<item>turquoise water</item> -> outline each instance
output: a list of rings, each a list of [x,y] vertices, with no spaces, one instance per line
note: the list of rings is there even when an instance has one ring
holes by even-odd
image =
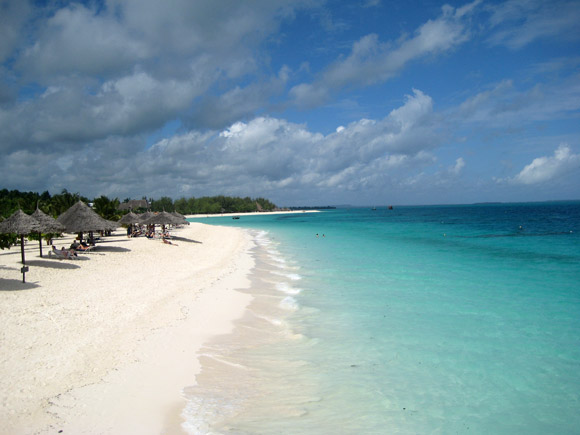
[[[230,218],[201,219],[205,223],[247,228],[256,239],[257,269],[250,292],[260,301],[250,308],[253,317],[240,324],[237,333],[211,348],[212,356],[228,362],[229,369],[215,372],[221,383],[202,382],[190,392],[191,432],[236,433],[379,433],[580,434],[580,202],[563,203],[411,207],[368,209],[342,209],[316,213]]]

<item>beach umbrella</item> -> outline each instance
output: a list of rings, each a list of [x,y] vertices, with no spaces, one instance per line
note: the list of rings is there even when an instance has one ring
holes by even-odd
[[[167,212],[163,211],[156,214],[142,222],[147,225],[152,225],[156,224],[161,225],[174,225],[181,224],[184,222],[175,216]]]
[[[82,240],[82,233],[87,232],[91,233],[95,231],[108,231],[116,229],[118,227],[118,223],[104,219],[88,206],[85,202],[79,201],[58,217],[57,221],[65,226],[65,231],[69,233],[79,233]]]
[[[40,256],[43,257],[42,248],[42,240],[41,233],[59,233],[65,231],[65,227],[55,219],[41,211],[38,207],[31,216],[32,217],[37,220],[41,227],[41,230],[38,232],[39,236],[39,240]]]
[[[175,211],[171,213],[171,214],[178,218],[181,222],[179,223],[189,225],[190,223],[191,222],[187,221],[185,216]]]
[[[17,234],[21,240],[21,255],[23,267],[20,269],[23,276],[23,283],[25,283],[25,274],[28,270],[25,264],[24,241],[24,236],[32,233],[41,231],[41,226],[36,219],[26,214],[21,210],[17,210],[14,214],[4,221],[0,223],[0,233]]]
[[[118,222],[119,224],[123,224],[128,225],[141,222],[140,221],[140,217],[136,214],[132,212],[129,212],[121,218]]]
[[[149,212],[145,212],[139,215],[138,214],[139,219],[138,223],[144,224],[145,221],[154,216],[155,216],[155,213]]]

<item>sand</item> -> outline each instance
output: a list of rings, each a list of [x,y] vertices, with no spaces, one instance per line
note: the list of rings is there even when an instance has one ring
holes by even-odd
[[[138,434],[182,433],[180,413],[185,405],[183,388],[193,385],[200,368],[198,353],[204,343],[213,337],[231,332],[234,320],[242,316],[251,299],[248,294],[235,290],[249,286],[248,276],[254,264],[250,251],[253,242],[244,230],[195,224],[173,231],[175,246],[144,238],[129,239],[121,229],[97,245],[97,250],[74,261],[49,258],[39,258],[38,242],[27,242],[26,257],[30,270],[22,284],[19,246],[0,252],[0,425],[0,433],[20,434],[43,433],[109,433]],[[70,245],[73,235],[54,242],[58,247]]]

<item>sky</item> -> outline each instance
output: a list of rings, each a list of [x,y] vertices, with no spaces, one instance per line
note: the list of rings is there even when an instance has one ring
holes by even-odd
[[[172,199],[219,195],[268,198],[279,206],[456,204],[482,202],[516,202],[580,199],[580,0],[435,1],[401,0],[163,0],[38,1],[0,0],[0,188],[56,194],[65,189],[88,197]]]

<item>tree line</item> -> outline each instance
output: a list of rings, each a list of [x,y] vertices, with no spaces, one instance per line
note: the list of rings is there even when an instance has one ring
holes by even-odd
[[[65,189],[58,194],[52,195],[47,191],[40,193],[1,189],[0,194],[0,216],[6,218],[19,209],[30,215],[38,208],[47,214],[55,218],[67,210],[73,205],[80,200],[86,203],[92,203],[95,211],[105,219],[118,220],[128,211],[119,211],[119,204],[129,202],[129,197],[121,202],[118,198],[110,199],[104,195],[91,199],[76,193],[72,193]],[[171,197],[162,197],[156,200],[144,198],[149,204],[148,210],[144,208],[132,211],[137,213],[148,211],[164,211],[171,212],[175,211],[182,214],[217,214],[227,212],[240,213],[245,212],[268,211],[276,209],[276,205],[265,198],[235,197],[220,195],[211,197],[189,198],[180,198],[174,201]]]

